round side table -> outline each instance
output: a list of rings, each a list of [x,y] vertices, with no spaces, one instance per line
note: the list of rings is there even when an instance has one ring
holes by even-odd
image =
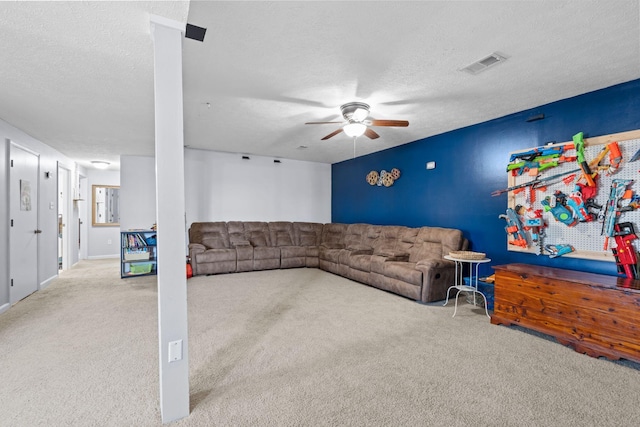
[[[452,317],[456,316],[459,292],[472,292],[474,299],[474,305],[476,305],[476,294],[481,295],[484,301],[484,306],[487,317],[490,317],[487,307],[487,301],[485,296],[482,292],[478,291],[478,269],[480,264],[486,263],[492,260],[488,258],[480,259],[467,259],[455,258],[445,254],[444,259],[445,259],[455,262],[455,284],[448,288],[446,300],[444,306],[448,304],[450,289],[457,289],[454,312]],[[469,264],[469,285],[464,285],[463,268],[465,263]],[[473,274],[475,265],[475,275]]]

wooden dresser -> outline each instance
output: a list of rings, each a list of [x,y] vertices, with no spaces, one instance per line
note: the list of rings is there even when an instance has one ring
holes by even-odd
[[[623,358],[640,363],[640,280],[633,280],[611,276],[523,264],[510,264],[495,267],[494,310],[490,323],[509,325],[514,324],[553,336],[561,343],[594,357],[602,356],[615,360]]]

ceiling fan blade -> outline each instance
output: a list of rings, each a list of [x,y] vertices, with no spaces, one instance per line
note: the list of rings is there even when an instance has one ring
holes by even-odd
[[[364,133],[364,135],[371,139],[375,139],[380,137],[379,136],[376,132],[369,128],[367,128]]]
[[[320,139],[322,140],[326,140],[342,132],[343,130],[343,128],[342,128],[337,129],[337,130],[322,138]]]
[[[405,127],[409,126],[409,122],[405,120],[372,120],[370,124],[370,126],[380,126],[401,127]]]
[[[339,124],[344,123],[341,121],[337,121],[339,122],[333,121],[321,121],[319,122],[307,122],[304,124]]]

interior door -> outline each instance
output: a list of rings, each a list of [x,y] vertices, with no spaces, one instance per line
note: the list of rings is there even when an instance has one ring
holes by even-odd
[[[38,238],[39,234],[38,225],[38,179],[39,155],[11,143],[10,150],[10,244],[9,252],[10,264],[10,303],[13,304],[34,292],[38,289]]]

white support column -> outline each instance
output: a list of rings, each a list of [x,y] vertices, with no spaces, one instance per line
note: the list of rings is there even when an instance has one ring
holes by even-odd
[[[189,383],[186,273],[184,168],[182,66],[182,43],[184,24],[160,17],[151,17],[151,34],[154,44],[156,193],[158,270],[158,302],[160,401],[162,422],[166,423],[189,416]]]

